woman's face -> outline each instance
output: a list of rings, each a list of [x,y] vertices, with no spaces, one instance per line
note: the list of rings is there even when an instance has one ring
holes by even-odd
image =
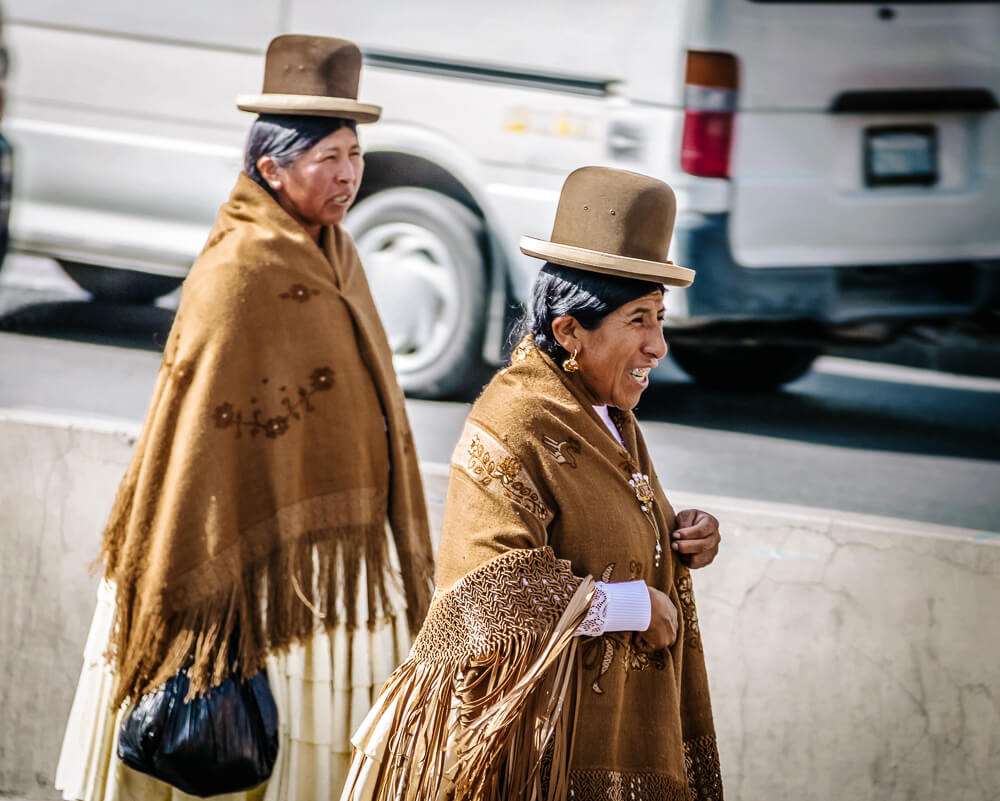
[[[346,126],[333,132],[300,156],[287,169],[273,163],[267,172],[258,161],[259,167],[275,191],[279,204],[317,238],[321,227],[340,223],[354,200],[361,184],[364,162],[356,134]]]
[[[662,290],[654,290],[634,301],[625,304],[607,315],[596,329],[588,331],[578,324],[574,326],[574,337],[578,342],[579,352],[576,358],[579,365],[579,375],[593,395],[602,403],[624,410],[631,410],[637,405],[642,393],[649,384],[648,374],[667,353],[667,346],[663,335],[662,324],[664,314]]]

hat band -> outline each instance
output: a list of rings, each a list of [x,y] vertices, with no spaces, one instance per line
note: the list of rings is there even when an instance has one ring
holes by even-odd
[[[528,236],[521,236],[520,250],[527,255],[566,266],[623,277],[650,281],[684,288],[693,282],[696,271],[666,262],[652,261],[543,240]]]
[[[330,116],[351,119],[361,123],[369,123],[377,121],[381,117],[382,107],[371,104],[361,103],[353,99],[312,95],[290,94],[261,94],[257,95],[240,95],[236,100],[237,107],[241,110],[261,114],[296,114],[308,116]]]

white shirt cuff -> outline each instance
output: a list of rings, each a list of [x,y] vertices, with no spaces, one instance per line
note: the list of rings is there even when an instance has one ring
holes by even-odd
[[[607,597],[607,614],[603,631],[632,631],[643,632],[649,628],[651,617],[651,604],[646,583],[641,580],[611,583],[597,582]]]
[[[590,607],[585,618],[578,626],[573,636],[583,636],[598,637],[609,631],[646,631],[650,625],[651,607],[647,586],[643,580],[634,581],[615,583],[595,582],[595,588]]]

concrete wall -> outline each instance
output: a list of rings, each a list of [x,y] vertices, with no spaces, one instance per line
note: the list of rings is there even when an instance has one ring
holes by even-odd
[[[714,512],[723,523],[724,547],[716,564],[694,576],[712,689],[728,801],[858,799],[952,801],[1000,800],[1000,536],[901,521],[673,492],[675,508],[698,507]],[[0,734],[0,794],[32,799],[56,798],[51,781],[76,681],[97,585],[86,569],[98,552],[100,531],[131,450],[134,432],[113,424],[47,419],[0,412]],[[429,465],[424,472],[432,520],[440,524],[446,475]]]
[[[130,436],[91,423],[84,427],[68,427],[56,421],[24,422],[0,419],[0,672],[0,792],[33,798],[56,798],[51,786],[64,727],[81,665],[81,657],[96,594],[97,578],[89,575],[88,567],[99,554],[99,535],[134,442]]]
[[[727,798],[754,801],[761,799],[918,801],[986,801],[1000,796],[1000,535],[893,520],[708,497],[678,496],[674,501],[713,511],[723,524],[724,547],[714,565],[696,575],[696,588],[712,691]]]

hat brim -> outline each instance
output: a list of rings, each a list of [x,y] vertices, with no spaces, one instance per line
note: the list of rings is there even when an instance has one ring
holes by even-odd
[[[693,283],[696,271],[666,262],[660,262],[627,257],[543,240],[523,235],[520,240],[520,251],[526,255],[570,267],[622,277],[648,281],[678,287],[687,287]]]
[[[380,118],[382,110],[380,106],[362,103],[352,99],[309,95],[283,94],[261,94],[259,95],[242,95],[236,98],[237,107],[244,111],[261,114],[287,114],[309,116],[339,117],[354,120],[360,123],[372,123]]]

